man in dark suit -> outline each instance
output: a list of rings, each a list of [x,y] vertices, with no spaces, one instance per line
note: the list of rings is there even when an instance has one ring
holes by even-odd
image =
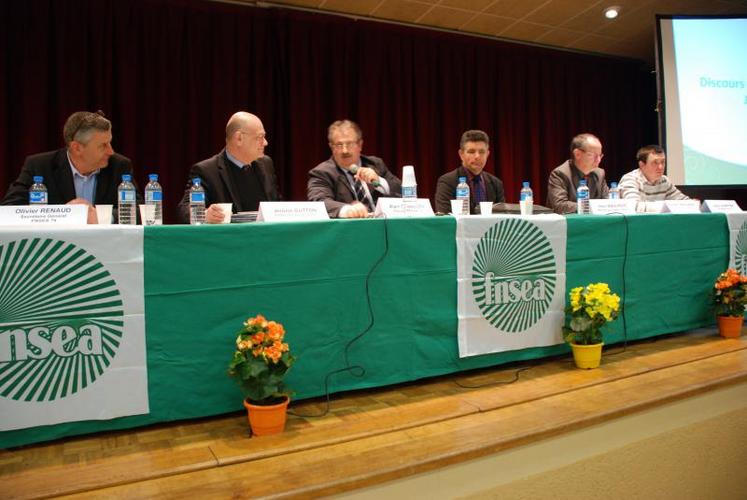
[[[264,127],[260,119],[252,114],[241,111],[231,116],[226,126],[226,146],[221,152],[192,166],[190,172],[184,195],[178,206],[178,217],[181,222],[189,223],[190,188],[195,177],[199,177],[205,192],[205,222],[210,223],[221,223],[224,219],[224,213],[216,203],[232,203],[234,212],[257,211],[261,201],[276,201],[280,199],[272,158],[264,155],[264,149],[268,144]]]
[[[309,201],[323,201],[330,217],[335,218],[359,218],[366,217],[374,211],[378,198],[384,196],[401,197],[401,181],[389,171],[384,162],[378,157],[361,155],[363,142],[361,129],[356,123],[349,120],[339,120],[331,124],[328,129],[328,139],[332,157],[318,165],[310,171],[307,186],[307,196]]]
[[[603,157],[601,140],[591,133],[583,133],[574,137],[570,145],[570,158],[551,172],[548,179],[548,185],[547,206],[559,214],[577,213],[577,190],[580,180],[585,179],[589,188],[590,199],[604,199],[608,197],[609,189],[605,177],[605,171],[599,165]]]
[[[483,170],[490,154],[489,145],[489,136],[481,130],[468,130],[462,134],[458,153],[463,164],[456,169],[443,175],[438,180],[435,198],[436,212],[449,213],[451,209],[450,200],[456,199],[456,187],[458,183],[459,177],[466,177],[470,190],[470,213],[477,213],[480,201],[491,201],[495,203],[504,203],[505,199],[502,181],[495,176]]]
[[[132,174],[132,166],[129,159],[113,152],[111,143],[112,139],[111,122],[99,111],[95,113],[82,111],[73,113],[67,120],[63,128],[63,135],[66,147],[58,150],[38,154],[27,157],[18,178],[12,183],[0,205],[28,205],[28,191],[33,182],[33,176],[42,176],[48,191],[48,204],[86,204],[89,208],[89,223],[96,223],[95,203],[117,205],[117,189],[123,174]],[[138,203],[143,200],[138,194]]]

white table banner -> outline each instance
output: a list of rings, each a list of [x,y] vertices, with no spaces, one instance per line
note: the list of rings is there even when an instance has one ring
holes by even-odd
[[[566,278],[566,219],[553,213],[526,217],[511,215],[488,217],[457,216],[457,238],[458,335],[460,357],[558,344],[562,342],[562,328],[564,317]]]
[[[747,213],[744,212],[740,213],[728,213],[724,214],[727,218],[729,227],[730,241],[729,246],[730,250],[729,257],[729,267],[734,268],[743,274],[747,274]]]
[[[0,416],[0,431],[83,420],[101,420],[149,412],[145,344],[143,284],[143,228],[139,226],[83,226],[79,230],[49,226],[0,228]]]

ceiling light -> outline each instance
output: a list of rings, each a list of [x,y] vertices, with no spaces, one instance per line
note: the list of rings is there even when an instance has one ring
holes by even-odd
[[[609,7],[604,10],[604,14],[607,19],[613,19],[617,17],[621,8],[618,6],[612,6],[610,7]]]

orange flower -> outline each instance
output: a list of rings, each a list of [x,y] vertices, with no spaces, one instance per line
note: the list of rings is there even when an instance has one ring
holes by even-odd
[[[266,327],[267,322],[265,318],[265,317],[260,314],[259,313],[256,317],[248,319],[245,323],[245,325],[250,326],[259,326],[262,328]]]
[[[267,325],[267,334],[270,339],[274,341],[282,340],[285,332],[282,325],[274,321],[270,321]]]
[[[265,334],[263,332],[259,332],[253,335],[252,334],[251,340],[254,345],[259,345],[263,343],[265,338]]]
[[[264,355],[275,363],[277,363],[282,355],[282,354],[279,350],[274,347],[268,347],[264,349]]]
[[[263,351],[262,347],[258,347],[252,350],[252,354],[256,359],[256,357],[260,357],[263,353]]]

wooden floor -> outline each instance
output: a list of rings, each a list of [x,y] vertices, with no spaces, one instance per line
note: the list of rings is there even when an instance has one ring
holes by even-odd
[[[324,410],[324,401],[316,400],[292,404],[286,432],[277,436],[250,438],[245,413],[61,440],[56,442],[0,451],[0,498],[38,498],[69,494],[84,497],[146,498],[307,497],[338,493],[476,458],[708,391],[747,380],[747,338],[722,340],[712,330],[657,338],[607,350],[600,370],[576,370],[568,357],[477,371],[374,390],[334,395],[329,413],[321,418],[297,416],[318,414]],[[522,368],[515,383],[505,384]]]

